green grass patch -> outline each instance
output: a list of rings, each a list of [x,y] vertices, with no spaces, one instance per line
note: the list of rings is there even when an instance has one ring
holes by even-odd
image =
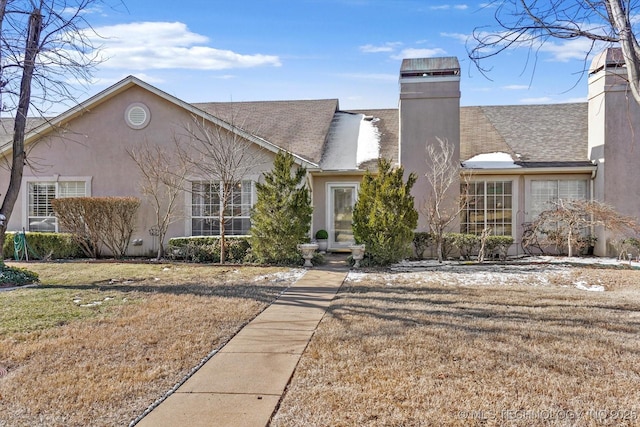
[[[109,316],[117,312],[114,307],[134,302],[137,298],[130,293],[115,291],[104,291],[79,287],[75,289],[71,286],[67,288],[57,288],[53,286],[41,286],[32,288],[26,288],[13,291],[0,293],[0,337],[18,333],[27,333],[64,325],[72,321],[103,316]]]

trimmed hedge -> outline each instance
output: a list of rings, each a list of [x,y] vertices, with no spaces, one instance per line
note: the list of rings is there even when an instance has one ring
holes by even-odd
[[[169,240],[167,255],[175,259],[183,259],[190,262],[211,263],[216,263],[220,262],[220,244],[219,237],[215,236],[198,236],[194,237],[189,237],[173,238]],[[225,237],[227,250],[227,262],[236,263],[242,263],[246,260],[250,245],[247,237]]]
[[[452,233],[445,233],[443,244],[443,257],[446,259],[456,254],[466,260],[470,260],[478,255],[480,244],[480,237],[474,234]],[[513,244],[514,240],[511,236],[488,236],[486,242],[486,251],[487,255],[495,254],[502,260],[506,259],[509,247]],[[415,232],[413,240],[416,255],[418,259],[424,259],[424,255],[428,248],[432,246],[434,242],[429,232]]]
[[[54,259],[80,258],[84,257],[82,250],[76,242],[71,234],[66,233],[26,232],[27,243],[30,250],[29,254],[29,258],[42,259],[47,260]],[[3,250],[3,257],[6,259],[14,259],[14,242],[15,232],[6,232]]]

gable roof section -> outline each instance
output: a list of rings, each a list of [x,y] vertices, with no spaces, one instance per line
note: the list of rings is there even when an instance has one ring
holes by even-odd
[[[25,137],[25,145],[53,131],[79,116],[134,86],[138,86],[188,111],[197,117],[203,118],[216,125],[236,133],[242,137],[274,153],[286,147],[279,147],[269,141],[254,134],[247,132],[236,125],[229,123],[167,93],[133,76],[129,76],[124,79],[72,108],[30,130]],[[310,161],[297,153],[292,152],[297,162],[307,167],[317,167],[317,162]],[[10,151],[12,147],[11,141],[0,140],[0,154]]]
[[[522,163],[533,162],[545,163],[556,162],[589,162],[588,155],[588,107],[586,103],[570,103],[566,104],[529,105],[517,106],[491,106],[479,107],[481,111],[495,131],[488,134],[487,144],[494,144],[498,146],[504,144],[511,150],[506,152],[514,155],[513,159]]]
[[[513,156],[515,154],[507,144],[504,138],[497,130],[484,112],[482,107],[462,107],[460,111],[460,157],[461,161],[465,161],[477,155],[486,153],[501,152],[507,153]]]
[[[195,103],[191,105],[213,116],[218,117],[266,140],[282,149],[289,151],[317,165],[319,164],[332,120],[338,108],[338,99],[333,99],[316,100],[275,101],[212,103]]]
[[[143,88],[199,117],[237,133],[243,137],[273,152],[283,149],[292,153],[300,164],[310,168],[317,168],[322,160],[332,121],[339,108],[337,99],[280,101],[205,103],[189,104],[134,77],[130,76],[52,119],[32,119],[25,143],[32,141],[48,133],[135,85]],[[519,164],[525,167],[582,166],[591,164],[587,154],[588,130],[587,103],[564,104],[460,107],[461,160],[465,161],[479,154],[497,152],[507,152]],[[351,110],[350,112],[375,117],[375,125],[380,135],[380,156],[398,164],[399,109]],[[0,131],[0,154],[11,149],[12,120],[4,118]],[[376,161],[372,160],[357,166],[361,169],[375,169]]]
[[[493,153],[505,153],[511,156],[516,165],[524,168],[537,169],[562,168],[594,168],[593,164],[588,158],[588,103],[570,103],[564,104],[464,107],[461,108],[461,161],[466,161],[480,154]]]

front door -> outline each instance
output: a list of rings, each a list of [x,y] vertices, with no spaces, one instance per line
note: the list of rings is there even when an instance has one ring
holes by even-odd
[[[353,214],[353,210],[357,195],[358,184],[329,184],[328,188],[329,200],[329,216],[329,249],[337,249],[346,248],[355,243],[352,226]]]

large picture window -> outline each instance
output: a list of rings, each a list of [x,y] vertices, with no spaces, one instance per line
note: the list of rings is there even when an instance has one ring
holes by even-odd
[[[541,212],[554,208],[560,200],[586,200],[588,197],[588,181],[586,180],[531,180],[531,203],[529,209],[529,218],[533,221]]]
[[[220,225],[219,216],[221,208],[221,193],[222,187],[220,183],[196,181],[192,183],[192,204],[191,209],[192,235],[199,236],[220,235]],[[252,181],[245,180],[232,188],[232,194],[224,213],[226,235],[247,235],[250,227],[250,213],[253,203]]]
[[[58,225],[51,206],[51,200],[55,198],[74,197],[82,197],[86,196],[86,183],[83,181],[62,181],[58,182],[28,182],[28,231],[39,232],[54,232],[58,231]]]
[[[461,185],[461,194],[466,194],[466,202],[461,214],[461,233],[480,235],[485,228],[490,227],[493,235],[512,236],[513,220],[513,185],[511,181],[475,181]]]

